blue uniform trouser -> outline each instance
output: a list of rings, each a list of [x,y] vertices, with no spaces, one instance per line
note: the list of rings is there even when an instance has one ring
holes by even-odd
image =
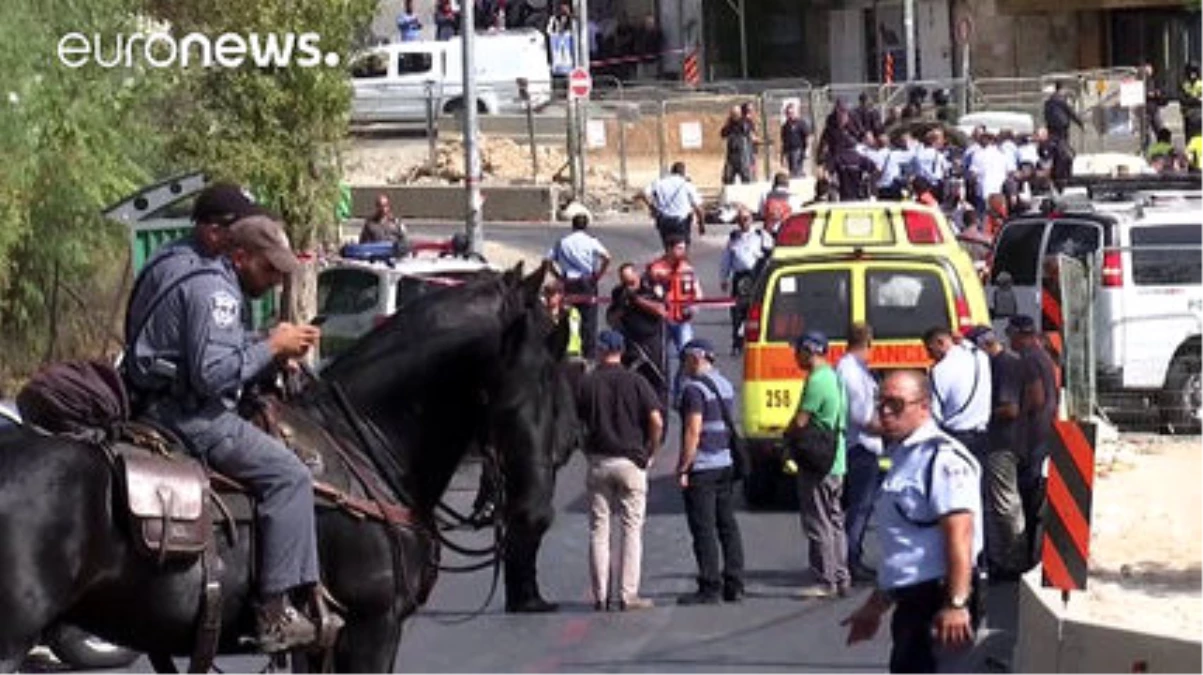
[[[849,448],[847,455],[847,468],[845,494],[847,503],[845,524],[848,544],[847,560],[850,570],[862,566],[863,541],[877,492],[885,475],[880,469],[878,456],[858,444]]]
[[[315,526],[315,511],[310,471],[291,450],[232,411],[220,410],[188,415],[150,412],[150,416],[180,436],[189,445],[189,450],[212,469],[245,484],[257,501],[257,522],[259,529],[259,590],[265,596],[282,592],[297,586],[315,583],[320,579]]]

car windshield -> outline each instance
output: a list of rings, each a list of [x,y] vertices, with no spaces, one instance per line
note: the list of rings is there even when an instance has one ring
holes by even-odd
[[[794,271],[790,270],[777,277],[768,314],[767,340],[771,342],[789,342],[798,337],[804,332],[814,330],[823,332],[830,340],[845,340],[850,317],[850,275],[848,270],[826,270]]]
[[[358,314],[375,309],[379,299],[379,282],[376,275],[368,271],[352,269],[334,269],[324,271],[319,275],[318,286],[318,313],[325,316]]]
[[[876,339],[918,339],[929,329],[937,326],[946,327],[951,325],[948,300],[943,276],[935,271],[911,269],[873,269],[866,273],[867,298],[866,303],[866,321],[872,328]]]

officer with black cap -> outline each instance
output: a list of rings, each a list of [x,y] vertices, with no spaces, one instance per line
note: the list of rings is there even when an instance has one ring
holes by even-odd
[[[260,528],[258,642],[263,651],[276,652],[314,643],[317,628],[293,606],[290,593],[309,590],[315,599],[319,574],[310,472],[294,453],[238,415],[237,404],[243,387],[283,361],[304,356],[321,337],[317,327],[282,323],[263,339],[254,340],[245,332],[241,318],[244,294],[256,298],[276,287],[299,267],[282,227],[234,187],[219,185],[206,190],[197,201],[194,236],[169,245],[141,274],[127,316],[125,375],[143,416],[180,436],[189,451],[214,469],[245,483],[259,501]]]

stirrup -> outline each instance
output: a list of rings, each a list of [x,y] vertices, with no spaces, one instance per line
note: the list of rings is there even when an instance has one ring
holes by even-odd
[[[331,610],[330,604],[344,612],[347,611],[328,591],[321,582],[313,585],[312,596],[310,601],[314,612],[313,621],[317,631],[315,646],[318,650],[327,651],[332,649],[345,622],[338,614]]]

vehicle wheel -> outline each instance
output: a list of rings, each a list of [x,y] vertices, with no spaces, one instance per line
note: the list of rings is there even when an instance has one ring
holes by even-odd
[[[443,112],[450,115],[459,115],[464,108],[462,99],[454,99],[444,105]]]
[[[1163,424],[1170,433],[1195,433],[1200,430],[1201,412],[1203,408],[1203,377],[1201,377],[1201,358],[1198,352],[1191,349],[1179,353],[1172,361],[1160,404]]]
[[[123,668],[129,666],[140,656],[138,652],[109,643],[74,626],[60,625],[50,630],[46,636],[47,645],[56,657],[65,664],[76,669],[94,669]]]

